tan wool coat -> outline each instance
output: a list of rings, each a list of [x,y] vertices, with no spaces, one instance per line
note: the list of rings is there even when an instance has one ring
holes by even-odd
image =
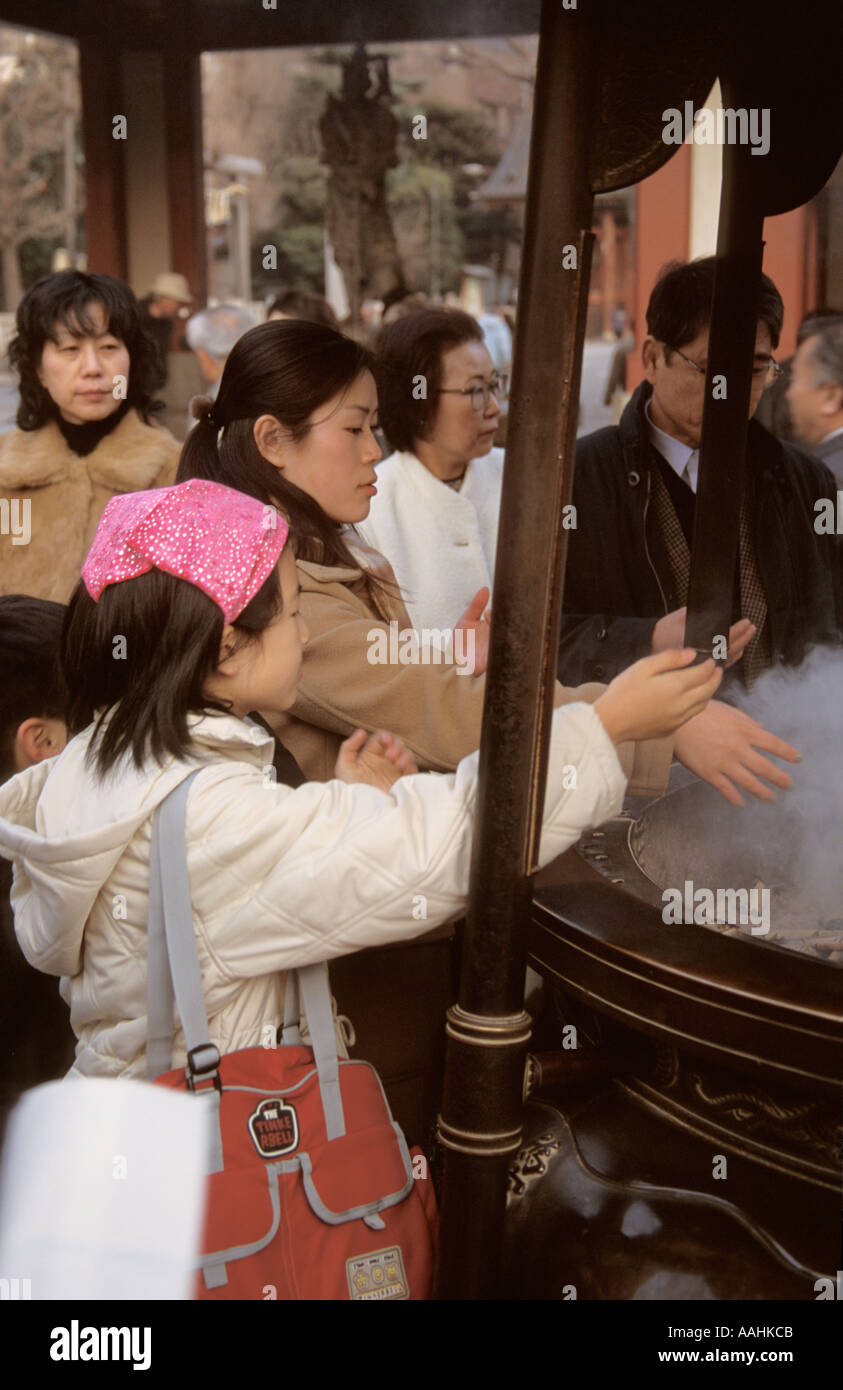
[[[301,560],[297,564],[301,593],[301,610],[310,631],[295,703],[289,716],[265,716],[310,780],[330,781],[341,741],[360,726],[370,731],[385,729],[402,738],[417,760],[420,770],[451,772],[464,757],[479,747],[486,677],[462,673],[452,664],[374,664],[367,658],[374,650],[373,634],[380,630],[388,636],[390,619],[397,620],[399,631],[413,626],[399,597],[373,593],[361,569],[331,567]],[[617,753],[633,795],[657,795],[664,791],[672,759],[673,738],[620,745]],[[593,703],[606,687],[595,682],[568,689],[556,683],[555,706],[581,701]],[[360,548],[368,566],[371,557],[380,574],[393,574],[385,560]]]
[[[181,446],[166,429],[146,424],[133,408],[86,458],[73,453],[53,420],[34,432],[16,430],[0,437],[0,499],[9,501],[11,523],[0,528],[0,594],[20,593],[66,603],[73,592],[104,507],[113,495],[173,484]],[[19,538],[23,503],[27,503],[29,540],[22,544],[11,532],[17,514]]]

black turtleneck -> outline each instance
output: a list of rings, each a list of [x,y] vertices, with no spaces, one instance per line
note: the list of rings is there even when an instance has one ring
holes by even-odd
[[[80,425],[69,423],[57,411],[55,416],[56,422],[70,450],[80,457],[86,457],[98,446],[102,439],[112,432],[126,414],[130,407],[128,401],[124,400],[116,411],[103,419],[84,423]]]

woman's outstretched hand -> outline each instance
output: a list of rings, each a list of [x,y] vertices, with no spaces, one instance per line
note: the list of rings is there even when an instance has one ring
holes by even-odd
[[[484,613],[489,602],[490,592],[488,588],[484,587],[476,593],[453,631],[462,630],[474,632],[474,659],[471,672],[477,676],[486,672],[488,660],[488,650],[491,620],[491,611]]]
[[[383,730],[367,736],[365,729],[359,729],[342,743],[335,765],[335,777],[349,783],[364,783],[387,792],[400,777],[418,772],[418,766],[400,738]]]
[[[722,680],[722,673],[711,658],[696,666],[689,665],[695,655],[694,649],[685,649],[658,653],[640,660],[619,674],[593,705],[614,744],[630,740],[641,740],[666,736],[703,711]]]

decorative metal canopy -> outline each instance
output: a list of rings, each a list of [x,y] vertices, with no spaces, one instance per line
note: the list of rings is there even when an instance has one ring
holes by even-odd
[[[177,0],[109,0],[107,7],[95,0],[0,0],[0,20],[75,38],[130,49],[184,49],[190,52],[323,44],[504,36],[538,32],[540,0],[465,0],[457,6],[450,0],[428,0],[422,5],[396,5],[393,0],[355,0],[354,5],[338,5],[331,0],[309,0],[306,5],[289,4],[289,0]]]

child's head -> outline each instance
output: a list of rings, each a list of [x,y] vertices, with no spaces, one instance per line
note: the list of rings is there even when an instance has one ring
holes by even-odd
[[[198,423],[183,445],[178,478],[202,477],[233,487],[265,502],[275,502],[294,527],[298,557],[333,564],[356,565],[342,539],[339,525],[362,520],[368,514],[380,450],[372,433],[376,418],[377,395],[371,369],[373,359],[368,349],[326,326],[303,321],[270,321],[247,332],[236,343],[227,360],[215,403],[199,397]]]
[[[278,713],[292,705],[307,630],[298,614],[295,559],[286,543],[289,526],[272,508],[217,484],[197,480],[180,486],[118,496],[108,502],[68,610],[62,641],[61,664],[68,690],[68,724],[74,733],[99,719],[91,754],[101,775],[128,751],[139,767],[150,755],[159,761],[167,754],[182,758],[190,748],[188,717],[216,709],[241,716],[256,708]]]
[[[0,782],[31,765],[61,752],[67,740],[65,717],[66,699],[57,663],[65,607],[61,604],[24,595],[9,595],[0,598]]]

